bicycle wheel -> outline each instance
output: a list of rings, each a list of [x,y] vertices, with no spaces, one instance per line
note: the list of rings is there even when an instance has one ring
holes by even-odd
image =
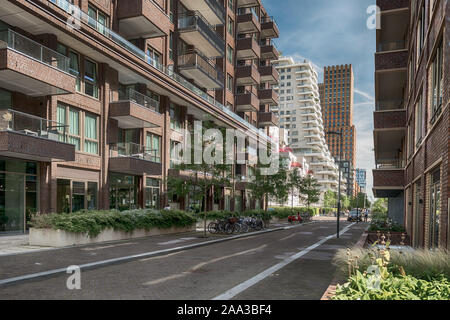
[[[213,222],[212,222],[208,224],[207,229],[209,233],[213,234],[217,234],[219,232],[219,228],[217,223]]]

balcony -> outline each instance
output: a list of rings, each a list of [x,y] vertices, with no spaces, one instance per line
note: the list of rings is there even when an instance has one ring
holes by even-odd
[[[256,14],[253,9],[247,9],[242,14],[238,13],[237,20],[237,33],[240,34],[253,33],[257,33],[261,32],[261,24],[260,24],[258,16]]]
[[[199,12],[190,12],[179,17],[178,22],[178,29],[181,39],[187,43],[201,50],[208,58],[217,57],[223,57],[225,50],[225,43],[215,31],[214,29]]]
[[[142,0],[117,0],[117,17],[119,21],[119,26],[120,34],[128,39],[145,38],[143,39],[167,36],[170,28],[170,19],[160,7],[154,1]]]
[[[204,88],[211,89],[224,89],[224,77],[222,72],[215,67],[204,57],[197,52],[191,52],[178,56],[178,65],[179,73],[187,78],[192,79],[199,85]]]
[[[187,0],[181,0],[180,2],[190,11],[196,11],[200,12],[205,19],[212,25],[220,25],[225,23],[225,8],[222,3],[221,5],[218,0],[201,0],[197,1]]]
[[[237,0],[237,6],[238,8],[247,7],[252,7],[257,6],[261,3],[260,2],[259,0]]]
[[[110,148],[109,171],[133,175],[141,175],[145,174],[158,176],[162,174],[161,158],[156,150],[150,150],[144,146],[133,143],[119,143],[115,144],[111,144]]]
[[[261,37],[264,38],[278,38],[280,33],[279,34],[279,29],[273,17],[266,17],[262,19],[261,24]]]
[[[260,80],[260,75],[258,70],[254,64],[250,64],[252,65],[237,66],[235,75],[236,79],[236,86],[254,85],[259,84],[261,79]]]
[[[259,127],[277,127],[279,122],[279,118],[273,113],[271,112],[259,112],[258,115],[258,119]]]
[[[268,66],[261,66],[259,67],[259,71],[261,78],[261,83],[264,83],[277,84],[279,79],[279,76],[278,72],[274,66],[270,65]]]
[[[239,93],[235,95],[236,105],[236,112],[258,112],[260,103],[258,97],[250,91],[246,91],[245,93]]]
[[[270,60],[278,60],[280,55],[278,50],[274,44],[262,44],[260,49],[261,51],[261,59]]]
[[[110,104],[109,117],[118,121],[118,127],[124,129],[153,128],[162,127],[164,123],[163,115],[159,113],[159,102],[134,90],[130,89],[119,93],[119,101],[111,102]]]
[[[406,128],[407,114],[405,109],[401,110],[374,111],[374,130],[383,129]]]
[[[279,101],[279,95],[272,89],[259,89],[258,92],[258,96],[261,105],[277,105]]]
[[[11,91],[20,92],[26,95],[35,97],[40,96],[48,96],[75,93],[76,78],[69,73],[70,62],[68,58],[23,36],[11,30],[0,31],[0,87]]]
[[[244,60],[257,59],[261,57],[261,49],[257,42],[255,41],[253,37],[245,37],[247,38],[242,38],[237,40],[236,43],[237,43],[236,48],[237,59],[240,60]]]
[[[56,122],[13,110],[0,110],[0,155],[13,158],[17,158],[35,161],[49,162],[56,161],[75,161],[75,146],[67,143],[67,126]]]
[[[391,163],[387,163],[379,165],[377,169],[373,170],[373,177],[374,181],[373,185],[373,189],[375,197],[383,198],[396,197],[400,195],[403,192],[405,184],[405,170],[401,166],[401,161],[397,161],[393,160]]]

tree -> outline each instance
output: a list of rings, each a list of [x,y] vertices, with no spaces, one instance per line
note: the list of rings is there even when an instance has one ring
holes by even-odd
[[[298,190],[299,190],[299,196],[306,204],[309,211],[311,205],[320,201],[320,185],[316,179],[315,179],[310,175],[309,175],[304,178],[303,178]]]
[[[375,213],[386,214],[388,210],[387,207],[388,207],[387,202],[388,204],[387,199],[381,198],[375,201],[372,207],[372,212]]]
[[[337,207],[337,201],[338,197],[337,192],[334,192],[330,190],[328,190],[324,195],[324,207],[327,208],[333,208]]]
[[[226,155],[222,151],[222,163],[209,163],[209,161],[205,161],[204,157],[197,163],[180,163],[173,169],[191,173],[186,177],[169,177],[167,180],[168,192],[169,196],[177,195],[184,197],[188,195],[191,191],[195,200],[202,202],[204,215],[204,237],[206,237],[207,205],[208,193],[215,188],[225,187],[230,185],[232,166],[226,163]],[[222,147],[223,141],[216,142],[213,137],[208,137],[204,135],[208,129],[215,128],[211,122],[204,122],[202,128],[202,154],[208,148],[211,152],[213,158]],[[191,155],[191,159],[194,159],[195,146],[194,145],[194,139],[191,139],[192,145],[190,149]],[[224,129],[221,129],[223,138],[226,136]]]

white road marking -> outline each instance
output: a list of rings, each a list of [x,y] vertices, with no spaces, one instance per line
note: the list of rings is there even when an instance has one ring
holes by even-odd
[[[171,280],[187,276],[207,265],[215,263],[220,261],[247,254],[253,253],[257,251],[263,250],[267,245],[266,244],[259,247],[252,249],[236,253],[230,255],[217,258],[204,262],[198,264],[186,271],[155,280],[143,283],[143,285],[154,285],[162,283]]]
[[[336,234],[324,238],[316,243],[301,251],[287,258],[283,261],[267,269],[259,274],[248,280],[240,284],[220,295],[211,300],[229,300],[244,291],[266,278],[270,276],[287,265],[298,259],[320,246],[327,241],[332,238],[336,236]],[[345,234],[355,223],[353,223],[341,230],[341,234]]]
[[[112,248],[116,247],[132,245],[136,244],[138,243],[133,242],[131,243],[116,244],[112,245],[100,246],[89,248],[83,248],[80,250],[85,251],[94,251],[99,250]]]
[[[173,240],[165,242],[158,243],[158,245],[162,246],[175,244],[180,243],[186,242],[189,241],[197,239],[195,238],[179,238],[181,239]]]

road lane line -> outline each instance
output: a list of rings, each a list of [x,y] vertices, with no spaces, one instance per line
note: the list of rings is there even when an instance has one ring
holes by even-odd
[[[79,265],[80,270],[96,268],[118,263],[123,263],[136,260],[153,257],[189,249],[197,248],[214,244],[252,236],[261,235],[267,233],[292,229],[293,227],[281,227],[272,229],[240,235],[233,236],[226,238],[202,242],[185,246],[148,252],[140,254],[116,258],[100,261]],[[59,268],[51,270],[36,273],[23,275],[0,280],[0,286],[5,285],[9,285],[13,283],[44,277],[52,276],[57,274],[66,273],[67,268]],[[297,225],[296,227],[303,225]]]
[[[186,271],[180,273],[155,280],[143,283],[143,285],[147,285],[146,286],[158,284],[168,281],[183,277],[191,274],[205,266],[211,264],[224,260],[243,255],[264,249],[267,245],[266,244],[259,247],[236,253],[230,255],[217,258],[210,260],[206,262],[199,263],[193,267]]]
[[[211,300],[229,300],[244,291],[266,278],[272,274],[283,268],[287,265],[298,259],[320,246],[327,241],[336,236],[336,234],[327,237],[323,239],[303,250],[287,258],[283,261],[267,269],[259,274],[248,280],[240,284],[220,295]],[[353,223],[341,230],[341,234],[345,234],[355,223]]]

